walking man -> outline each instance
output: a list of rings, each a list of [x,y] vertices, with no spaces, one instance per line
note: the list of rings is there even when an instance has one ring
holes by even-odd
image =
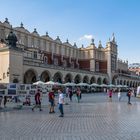
[[[41,111],[42,111],[41,106],[41,94],[39,89],[38,89],[35,95],[35,104],[33,108],[32,107],[32,111],[34,111],[34,108],[39,108],[40,110]]]
[[[61,90],[58,90],[59,98],[59,108],[61,115],[58,117],[64,117],[63,105],[64,103],[64,96]]]

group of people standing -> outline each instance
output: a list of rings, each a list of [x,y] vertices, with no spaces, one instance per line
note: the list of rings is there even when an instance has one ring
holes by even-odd
[[[62,91],[61,90],[60,88],[58,91],[58,93],[59,97],[58,102],[60,113],[61,113],[59,117],[63,117],[64,115],[63,107],[64,101],[64,96]],[[33,112],[35,108],[39,108],[40,111],[42,111],[41,104],[41,91],[39,88],[35,94],[35,104],[32,109]],[[50,108],[49,113],[55,113],[54,109],[55,103],[55,97],[54,90],[53,90],[49,92],[48,97],[50,105]]]
[[[53,92],[55,92],[53,88],[48,94],[49,108],[49,112],[50,114],[55,113],[54,107],[56,106],[55,93]],[[81,91],[79,87],[76,87],[78,88],[74,91],[72,91],[72,89],[68,87],[67,86],[65,93],[66,91],[66,97],[69,97],[70,101],[72,101],[72,97],[75,92],[77,99],[78,103],[79,103],[82,96],[81,95]],[[60,116],[58,117],[64,117],[64,112],[63,108],[64,100],[64,95],[62,90],[60,89],[57,90],[58,96],[58,107],[60,112]],[[36,91],[34,99],[35,99],[35,104],[32,108],[32,110],[33,112],[35,108],[39,108],[40,111],[42,111],[41,104],[41,91],[40,89],[36,89],[38,90]]]

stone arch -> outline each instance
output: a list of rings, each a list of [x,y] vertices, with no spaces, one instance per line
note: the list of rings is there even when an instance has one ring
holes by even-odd
[[[127,81],[127,86],[129,86],[129,81]]]
[[[130,87],[132,87],[132,81],[130,81]]]
[[[120,82],[118,78],[117,81],[117,85],[120,85]]]
[[[63,76],[61,72],[56,72],[53,77],[53,81],[56,82],[62,83],[62,78]]]
[[[83,77],[83,83],[89,83],[89,77],[87,75]]]
[[[124,80],[123,83],[123,85],[126,85],[126,80]]]
[[[37,73],[34,69],[30,69],[26,71],[24,75],[24,83],[27,84],[31,84],[37,81]]]
[[[64,81],[65,79],[65,83],[70,82],[72,82],[72,75],[73,74],[70,73],[66,74]]]
[[[120,85],[123,85],[123,83],[121,79],[120,81]]]
[[[135,87],[135,81],[132,82],[132,87]]]
[[[102,83],[104,84],[108,84],[108,82],[107,78],[104,78]]]
[[[44,82],[47,82],[51,80],[51,75],[49,71],[46,70],[42,72],[40,76],[40,80]]]
[[[96,83],[96,79],[93,75],[90,80],[90,84],[95,83]]]
[[[74,81],[76,84],[81,82],[81,76],[78,74],[77,74],[74,79]]]
[[[101,85],[102,84],[102,80],[101,77],[98,77],[97,82],[97,84]]]

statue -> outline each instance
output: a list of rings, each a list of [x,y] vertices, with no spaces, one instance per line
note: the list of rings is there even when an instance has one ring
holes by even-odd
[[[6,40],[9,46],[12,47],[16,47],[17,38],[15,34],[14,34],[12,30],[11,30],[7,37],[6,36]]]

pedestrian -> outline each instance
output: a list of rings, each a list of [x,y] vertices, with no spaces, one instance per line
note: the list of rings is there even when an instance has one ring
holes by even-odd
[[[109,97],[109,101],[112,101],[112,95],[113,91],[114,90],[110,89],[108,95]]]
[[[69,90],[69,97],[70,101],[72,101],[72,97],[73,95],[71,87]]]
[[[4,96],[4,107],[6,107],[7,100],[7,96]]]
[[[120,102],[121,98],[121,93],[119,89],[118,94],[118,99]]]
[[[76,93],[78,102],[79,104],[81,97],[80,99],[81,95],[81,91],[79,87],[78,86]]]
[[[53,88],[52,91],[50,91],[48,95],[49,97],[50,106],[50,110],[49,113],[55,113],[54,109],[55,103],[55,96]]]
[[[66,97],[68,97],[69,93],[69,87],[67,87],[66,90]]]
[[[64,103],[64,96],[61,90],[59,88],[58,92],[59,96],[59,108],[61,115],[58,117],[64,117],[63,105]]]
[[[40,111],[42,111],[41,106],[41,94],[40,89],[38,89],[35,95],[35,104],[32,109],[33,112],[35,108],[39,108]]]
[[[0,108],[3,108],[1,107],[3,96],[0,96]]]
[[[128,100],[128,104],[132,105],[131,104],[131,101],[130,103],[132,92],[130,88],[127,93]]]

